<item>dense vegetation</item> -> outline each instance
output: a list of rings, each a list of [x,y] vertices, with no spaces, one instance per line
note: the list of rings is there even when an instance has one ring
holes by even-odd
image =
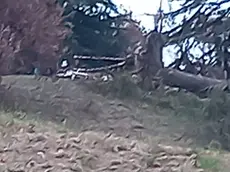
[[[56,2],[55,0],[51,1],[41,0],[35,2],[33,1],[25,1],[21,0],[16,3],[12,1],[3,1],[1,4],[0,13],[2,17],[1,20],[1,32],[0,67],[0,74],[27,73],[31,73],[33,68],[37,67],[41,68],[41,73],[46,74],[50,67],[55,72],[57,60],[63,56],[72,56],[72,54],[118,56],[124,50],[124,46],[126,43],[125,38],[119,32],[118,26],[123,23],[124,17],[130,14],[120,14],[117,9],[116,5],[109,1],[108,2],[104,1],[62,1]]]
[[[141,77],[144,84],[148,80],[152,90],[152,80],[157,74],[160,78],[160,84],[179,87],[186,90],[197,94],[215,88],[220,88],[221,91],[229,90],[229,86],[228,81],[230,77],[230,68],[229,63],[230,59],[230,21],[229,17],[230,9],[228,0],[211,1],[195,0],[184,0],[186,1],[173,0],[168,3],[173,7],[176,3],[182,3],[179,9],[173,9],[167,13],[161,7],[155,16],[156,26],[155,30],[145,35],[136,24],[132,17],[131,13],[126,12],[121,14],[116,6],[111,0],[107,1],[103,0],[88,0],[70,1],[40,0],[36,1],[22,0],[15,1],[11,0],[2,0],[0,7],[0,75],[33,73],[34,68],[39,68],[42,74],[48,74],[56,71],[58,61],[63,58],[67,58],[72,59],[73,54],[83,55],[104,56],[112,56],[117,57],[126,53],[128,46],[137,56],[142,70]],[[208,108],[204,108],[209,120],[213,120],[209,115],[215,112],[212,116],[216,122],[214,126],[221,129],[221,138],[225,143],[229,138],[229,126],[227,102],[228,93],[224,94],[218,92],[218,101],[217,96],[211,97]],[[171,47],[176,50],[174,62],[167,67],[163,65],[162,50],[168,47]],[[130,31],[123,27],[126,21],[130,23]],[[199,111],[199,106],[195,108]]]

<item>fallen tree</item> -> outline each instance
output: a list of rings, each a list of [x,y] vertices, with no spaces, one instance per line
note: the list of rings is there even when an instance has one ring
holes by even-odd
[[[213,88],[218,88],[224,90],[225,90],[228,88],[228,84],[226,80],[220,80],[203,76],[199,75],[198,76],[196,75],[183,72],[173,69],[168,69],[164,68],[159,71],[158,76],[160,76],[162,79],[163,83],[169,86],[182,88],[192,92],[199,92],[207,90]]]
[[[139,42],[139,47],[137,47],[135,52],[138,52],[138,57],[136,57],[136,70],[141,79],[142,85],[149,85],[154,77],[156,78],[156,76],[162,80],[164,84],[177,87],[198,93],[199,92],[216,88],[226,91],[228,88],[228,81],[230,78],[230,39],[229,10],[222,9],[221,6],[227,2],[223,1],[212,3],[208,1],[204,3],[193,0],[187,0],[181,8],[172,12],[163,14],[162,10],[160,9],[158,14],[158,23],[155,23],[157,27],[155,29],[145,36],[145,41]],[[162,52],[164,47],[173,46],[177,50],[176,54],[177,58],[168,66],[163,66],[163,57]],[[184,17],[182,23],[175,25],[174,19],[179,15]],[[167,30],[164,30],[163,21],[170,23],[171,21],[171,29]],[[194,54],[195,49],[202,52],[200,56]],[[187,16],[186,12],[193,11],[193,15]]]
[[[163,64],[163,54],[162,56],[163,47],[168,40],[166,36],[162,34],[155,31],[151,31],[148,35],[145,36],[145,42],[139,42],[140,46],[136,46],[136,52],[138,53],[138,57],[135,58],[136,70],[132,73],[139,75],[140,81],[140,85],[146,89],[153,89],[152,84],[152,79],[155,78],[155,80],[162,81],[163,84],[173,87],[178,87],[182,89],[196,93],[204,92],[210,90],[214,88],[219,89],[224,91],[228,89],[228,83],[226,79],[216,79],[222,77],[207,77],[213,75],[210,75],[210,68],[213,66],[209,66],[209,72],[207,69],[206,73],[197,72],[197,69],[195,65],[190,65],[190,70],[186,69],[182,70],[175,68],[165,67]],[[220,68],[219,69],[220,71],[224,71]],[[214,73],[215,75],[219,73]]]

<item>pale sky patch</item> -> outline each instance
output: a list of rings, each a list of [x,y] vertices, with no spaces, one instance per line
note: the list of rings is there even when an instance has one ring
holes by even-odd
[[[114,3],[118,6],[122,4],[125,9],[130,10],[134,13],[133,17],[138,20],[141,21],[141,25],[145,27],[148,31],[154,29],[154,21],[152,16],[148,16],[144,15],[145,13],[152,14],[156,14],[158,9],[159,9],[160,4],[160,0],[113,0]],[[171,63],[176,57],[177,59],[177,55],[175,54],[176,50],[174,47],[170,46],[165,48],[164,47],[163,54],[165,66]],[[170,6],[168,2],[168,0],[162,0],[162,8],[165,12],[169,12],[170,10]],[[171,10],[176,10],[180,8],[180,4],[184,2],[183,1],[177,2],[179,1],[174,1],[171,5]],[[222,9],[226,9],[230,7],[230,2],[228,2],[221,6]],[[183,17],[179,16],[178,16],[176,20],[177,22],[181,22]],[[197,52],[196,56],[199,56],[203,53],[196,49],[194,52]],[[219,2],[222,0],[209,0],[209,2]],[[188,15],[191,16],[191,15],[192,14]]]
[[[130,10],[133,12],[133,17],[139,21],[141,21],[141,25],[145,27],[147,30],[151,30],[154,29],[154,21],[152,16],[149,16],[145,15],[146,13],[151,14],[156,14],[158,9],[159,9],[160,4],[160,0],[117,0],[113,0],[114,3],[119,6],[122,5],[125,9]],[[175,58],[175,53],[171,50],[174,50],[170,47],[166,47],[163,52],[165,66],[171,63]],[[165,12],[169,12],[169,7],[168,0],[162,0],[162,8],[164,11]],[[173,9],[178,8],[179,8],[179,4],[178,3],[174,3]]]
[[[156,13],[159,8],[160,4],[160,0],[123,0],[113,0],[114,3],[118,5],[118,6],[122,4],[122,5],[125,9],[130,10],[134,13],[134,18],[140,20],[142,25],[146,27],[146,29],[152,29],[154,26],[153,17],[151,16],[147,16],[143,14],[147,13],[152,14],[156,14]],[[167,10],[167,4],[168,6],[167,0],[163,0],[163,6],[164,10],[166,8]]]

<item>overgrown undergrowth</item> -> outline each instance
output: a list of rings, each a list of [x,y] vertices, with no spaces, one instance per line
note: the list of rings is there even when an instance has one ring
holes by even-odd
[[[153,106],[157,106],[162,109],[167,109],[175,111],[175,115],[185,115],[192,118],[196,119],[207,120],[218,120],[230,115],[230,108],[229,104],[230,102],[230,98],[229,94],[217,90],[213,90],[208,96],[208,98],[200,98],[194,94],[183,90],[180,91],[176,88],[171,88],[161,87],[157,89],[150,92],[145,92],[133,82],[131,78],[126,75],[121,75],[123,76],[117,77],[114,81],[106,82],[97,82],[93,84],[88,84],[89,88],[95,92],[111,98],[128,99],[126,100],[142,101],[149,104]]]
[[[133,82],[131,78],[126,75],[122,75],[114,79],[116,80],[105,83],[101,83],[103,82],[92,84],[89,88],[95,92],[111,98],[117,97],[115,98],[130,100],[140,102],[147,105],[150,109],[151,108],[159,114],[166,115],[164,114],[169,114],[174,117],[190,121],[197,124],[197,128],[194,128],[196,134],[202,134],[210,140],[219,141],[223,148],[230,150],[230,112],[230,98],[229,94],[218,90],[214,90],[209,94],[207,98],[200,98],[196,95],[192,93],[181,90],[182,91],[178,91],[178,89],[161,87],[156,90],[149,92],[144,91]]]
[[[213,140],[219,142],[222,147],[229,150],[230,148],[230,114],[230,105],[229,107],[230,99],[228,94],[222,92],[216,91],[211,92],[208,98],[202,99],[191,93],[182,90],[178,92],[177,90],[171,88],[167,89],[161,87],[156,90],[149,92],[144,91],[133,82],[131,78],[124,74],[125,75],[117,75],[114,81],[105,83],[102,82],[86,83],[86,86],[92,91],[96,93],[101,94],[112,99],[117,98],[128,101],[129,103],[132,102],[140,104],[147,108],[151,111],[155,112],[160,115],[167,115],[176,120],[181,118],[185,122],[191,132],[191,135],[203,137],[203,140],[208,140],[209,142]],[[0,103],[3,109],[14,111],[18,109],[13,100],[14,95],[12,94],[7,90],[0,91],[0,96],[1,98]],[[188,125],[193,122],[193,125]]]

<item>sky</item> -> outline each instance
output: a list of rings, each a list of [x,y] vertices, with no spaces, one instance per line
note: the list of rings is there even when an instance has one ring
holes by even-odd
[[[153,18],[150,16],[143,15],[146,13],[152,14],[156,13],[160,5],[160,0],[123,0],[113,0],[113,2],[119,6],[120,5],[121,5],[126,9],[133,11],[134,15],[134,18],[136,18],[139,20],[141,20],[141,24],[145,26],[148,29],[152,29],[154,26],[153,22]],[[167,9],[167,0],[163,0],[163,9]]]
[[[159,9],[160,4],[160,0],[113,0],[114,3],[119,6],[122,5],[124,8],[132,11],[134,15],[133,17],[138,20],[141,21],[141,25],[142,25],[148,30],[150,30],[154,28],[154,26],[153,17],[144,15],[145,13],[152,14],[156,14],[158,9]],[[177,58],[176,54],[175,53],[175,48],[169,47],[165,47],[163,51],[163,60],[166,66],[173,62],[175,58]],[[169,12],[170,6],[168,3],[168,0],[162,0],[162,8],[166,13]],[[179,3],[174,1],[173,4],[172,9],[175,10],[180,8],[180,1]],[[200,56],[202,52],[198,49],[195,50],[193,50],[195,56]],[[223,8],[225,9],[229,7],[230,5],[230,1],[222,6],[222,10]],[[207,2],[218,2],[222,0],[220,0],[210,0]],[[175,20],[181,21],[183,19],[180,17]]]
[[[158,9],[159,9],[160,4],[160,0],[117,0],[113,0],[114,3],[119,6],[122,5],[125,9],[130,10],[133,12],[133,17],[138,20],[141,21],[141,25],[142,25],[148,30],[154,29],[154,24],[153,17],[151,16],[144,15],[145,13],[152,14],[156,14]],[[169,48],[165,48],[163,52],[163,60],[165,64],[166,65],[170,64],[175,58],[175,54],[171,51],[173,49]],[[165,12],[169,12],[169,7],[168,0],[162,0],[162,8],[164,11]],[[176,4],[177,5],[176,8],[178,8],[180,6]]]

